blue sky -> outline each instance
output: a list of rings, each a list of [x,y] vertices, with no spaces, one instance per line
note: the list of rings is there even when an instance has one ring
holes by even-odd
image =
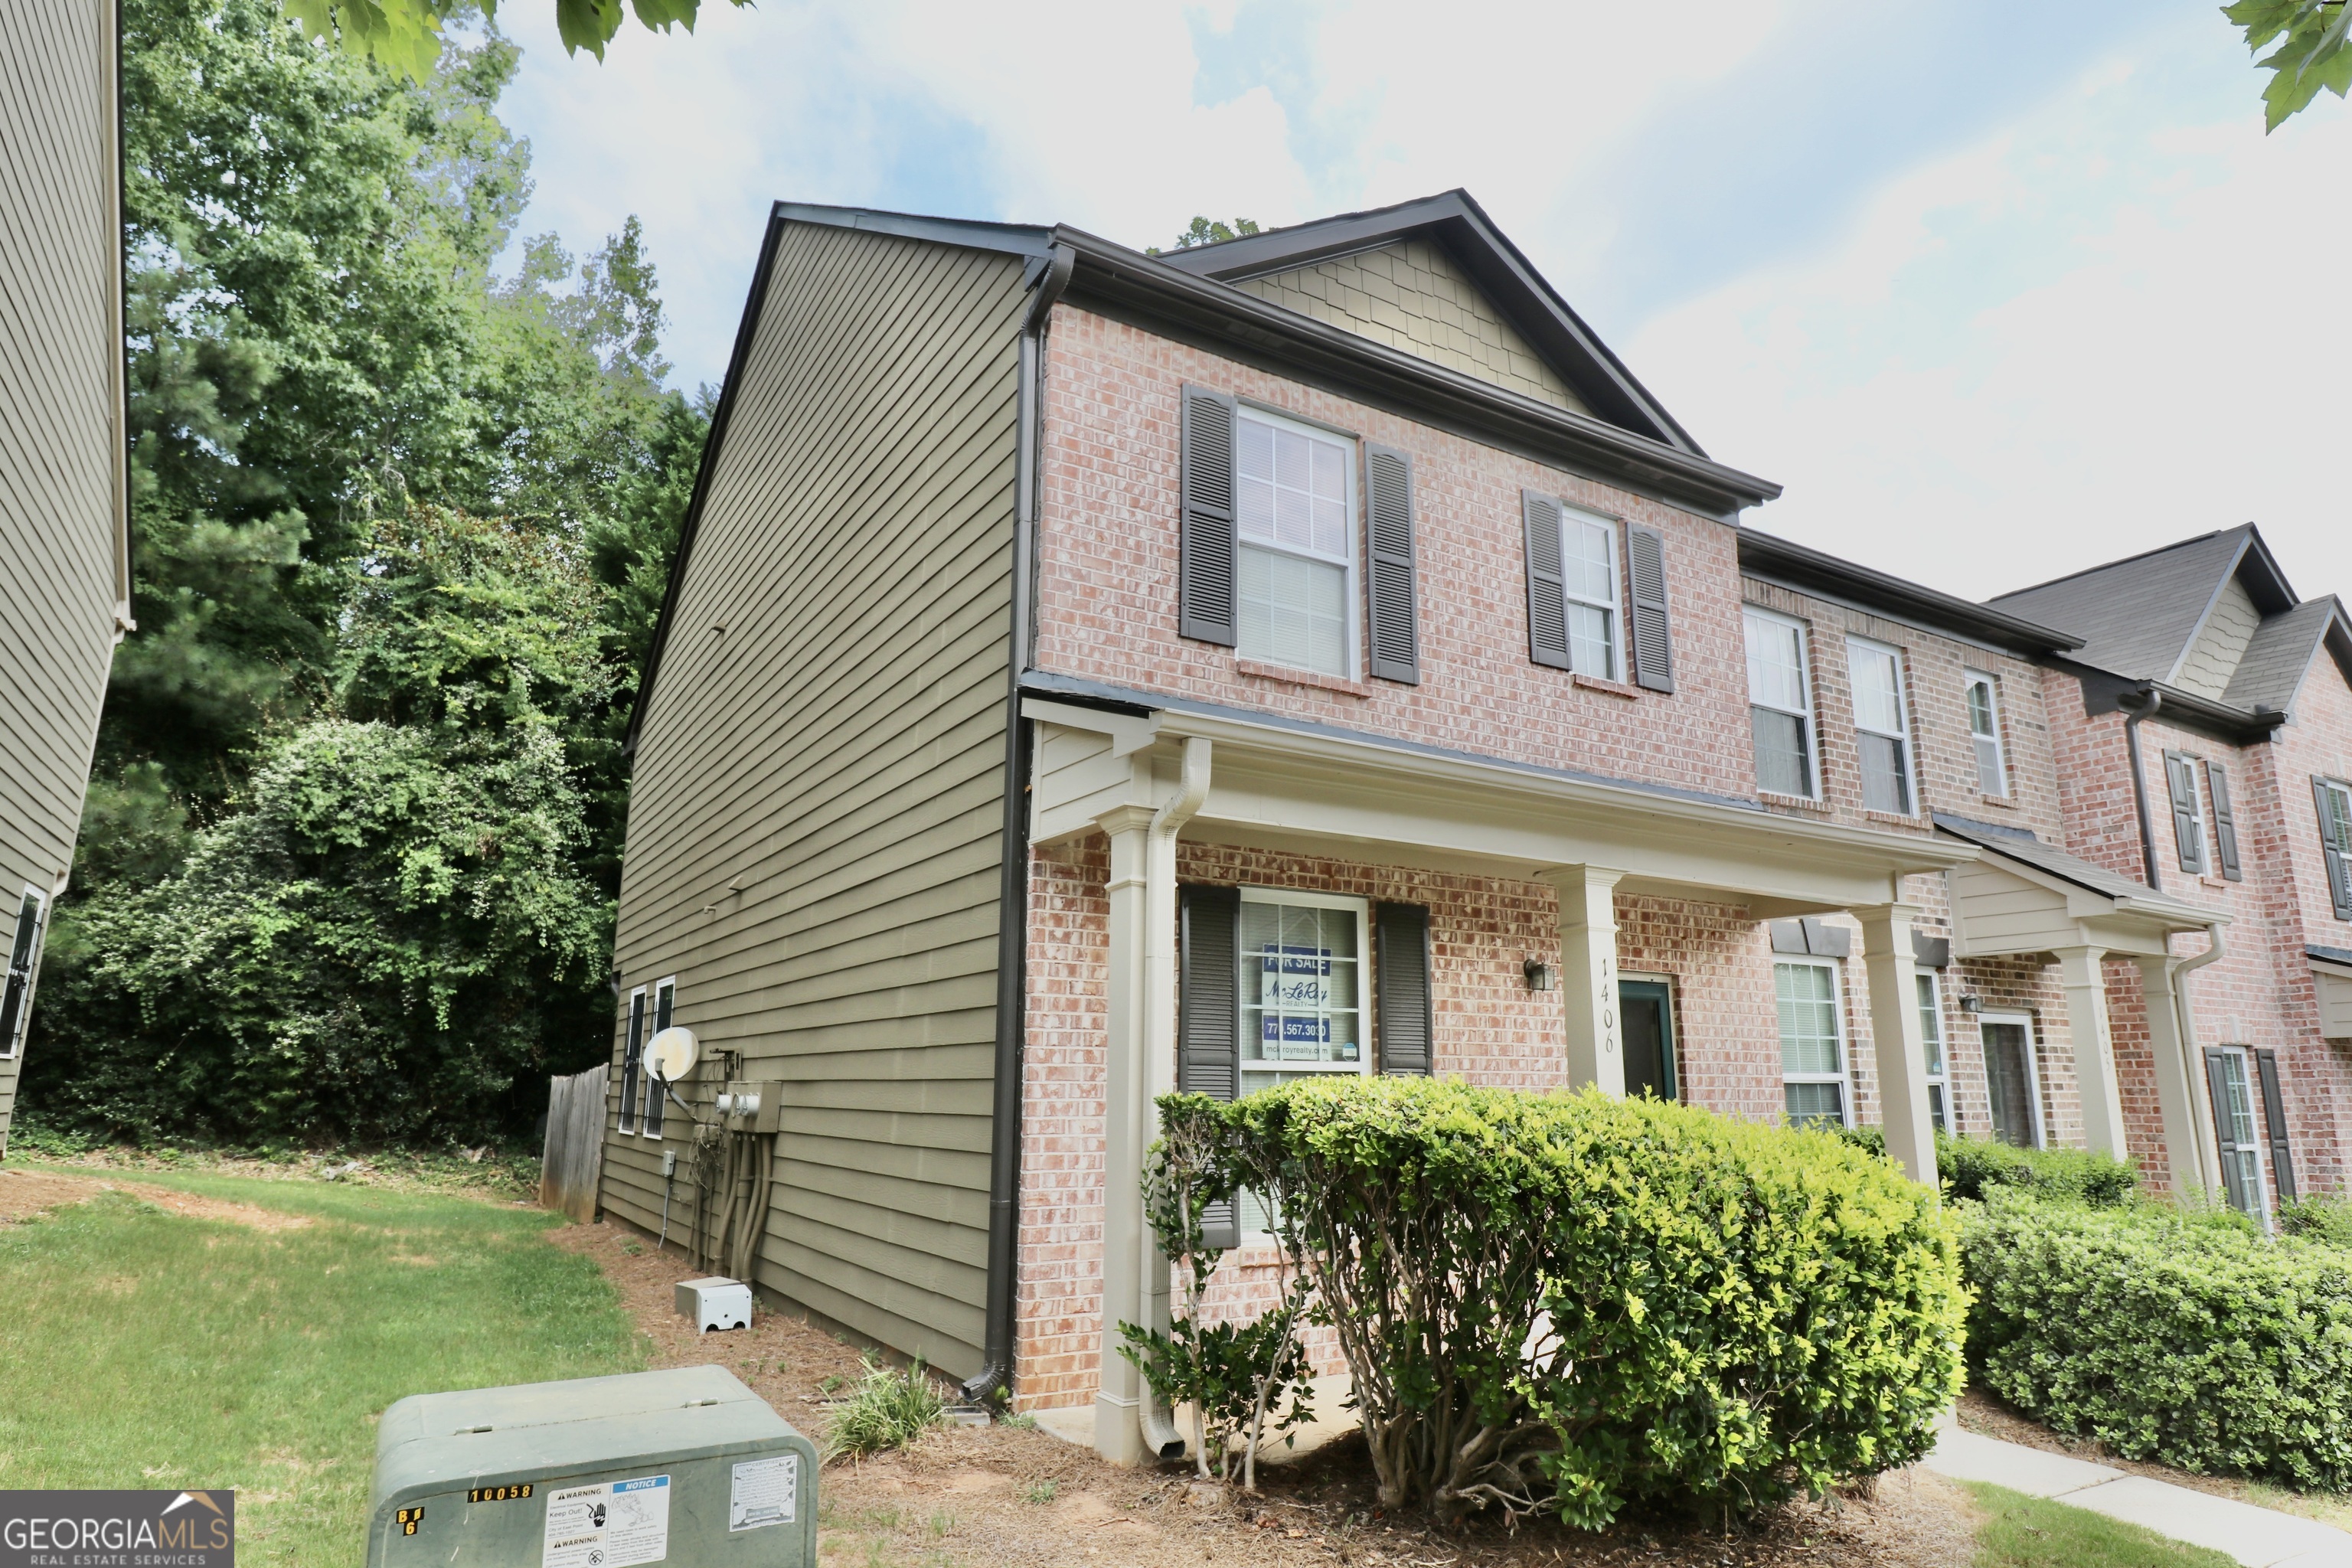
[[[1714,455],[1789,486],[1750,522],[1973,597],[2241,521],[2259,521],[2300,591],[2352,593],[2352,514],[2346,504],[2347,321],[2328,281],[2351,230],[2352,121],[2333,98],[2265,139],[2255,71],[2211,2],[1688,3],[1671,11],[1586,4],[1221,3],[999,8],[898,0],[832,6],[771,0],[741,12],[709,0],[695,37],[625,30],[602,67],[557,45],[546,0],[501,7],[526,56],[504,113],[532,142],[537,191],[525,227],[585,247],[639,214],[663,279],[678,381],[715,380],[725,362],[768,202],[782,197],[1082,226],[1137,245],[1164,242],[1197,212],[1282,224],[1465,185]]]

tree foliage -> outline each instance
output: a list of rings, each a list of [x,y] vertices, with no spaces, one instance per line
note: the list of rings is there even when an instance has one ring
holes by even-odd
[[[518,54],[494,29],[444,47],[422,80],[401,79],[362,56],[306,45],[269,0],[127,0],[122,10],[134,632],[117,650],[70,890],[51,943],[43,1018],[76,1020],[73,1047],[32,1054],[31,1104],[107,1131],[170,1122],[123,1094],[142,1059],[165,1082],[243,1083],[220,1066],[266,1036],[296,1055],[297,1023],[240,1013],[243,1046],[195,1046],[170,1011],[202,992],[164,984],[170,963],[220,963],[232,921],[323,921],[328,894],[391,924],[454,921],[403,951],[507,953],[514,984],[488,1006],[450,1000],[491,982],[467,970],[440,991],[383,953],[247,948],[253,984],[303,984],[309,1016],[356,1021],[342,1063],[414,1061],[389,1046],[394,1003],[446,1016],[450,1062],[478,1047],[499,1082],[526,1059],[567,1070],[602,1055],[609,997],[579,932],[609,921],[626,806],[621,734],[712,405],[666,389],[657,280],[635,218],[583,259],[541,236],[510,277],[495,272],[529,195],[528,152],[495,114]],[[191,1105],[180,1115],[215,1128],[451,1127],[444,1090],[421,1081],[385,1089],[441,1108],[422,1121],[321,1097]],[[397,802],[472,791],[480,810],[374,818],[343,801],[366,843],[313,840],[321,756],[346,754]],[[432,885],[402,882],[426,829],[484,837]],[[511,900],[480,931],[454,910],[511,874],[550,901]],[[138,920],[177,932],[134,952]],[[168,886],[187,908],[152,902]]]
[[[2340,0],[2239,0],[2222,8],[2224,16],[2244,31],[2249,50],[2257,54],[2274,41],[2279,47],[2256,65],[2273,73],[2263,92],[2267,133],[2309,104],[2323,88],[2342,99],[2352,85],[2352,10]]]
[[[1258,234],[1261,226],[1255,221],[1247,218],[1237,218],[1229,224],[1222,220],[1213,220],[1203,216],[1196,216],[1185,230],[1179,233],[1172,243],[1175,249],[1188,249],[1199,246],[1219,243]],[[1160,247],[1147,247],[1147,254],[1156,256],[1164,254]]]
[[[467,7],[465,0],[437,9],[433,0],[282,0],[284,12],[308,40],[337,43],[344,50],[415,80],[424,80],[435,66],[445,44],[444,27],[454,13]],[[559,36],[569,54],[586,47],[602,63],[605,47],[617,35],[625,20],[621,0],[553,0]],[[675,24],[692,33],[701,0],[629,0],[629,8],[647,30],[665,33]],[[478,0],[485,16],[494,20],[498,0]],[[749,7],[753,0],[730,0],[737,8]]]

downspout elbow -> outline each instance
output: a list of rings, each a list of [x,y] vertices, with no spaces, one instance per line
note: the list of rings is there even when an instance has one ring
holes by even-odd
[[[1155,837],[1172,837],[1200,811],[1210,788],[1212,752],[1212,742],[1204,737],[1195,736],[1185,739],[1178,793],[1156,810],[1149,830]]]

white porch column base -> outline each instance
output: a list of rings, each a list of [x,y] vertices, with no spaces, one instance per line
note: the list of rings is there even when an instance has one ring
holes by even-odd
[[[1621,1033],[1613,891],[1623,872],[1590,866],[1573,866],[1544,871],[1538,875],[1558,893],[1560,944],[1560,982],[1566,1032],[1566,1065],[1570,1087],[1597,1086],[1613,1097],[1624,1094],[1624,1071]]]
[[[1148,805],[1118,807],[1097,819],[1109,837],[1108,1010],[1104,1117],[1105,1157],[1102,1235],[1102,1317],[1097,1394],[1095,1405],[1095,1447],[1105,1460],[1132,1466],[1144,1458],[1139,1420],[1142,1382],[1139,1369],[1118,1353],[1124,1342],[1119,1324],[1143,1321],[1144,1246],[1140,1185],[1141,1121],[1134,1109],[1148,1086],[1149,992],[1147,956],[1149,830],[1154,814]]]
[[[2067,1002],[2068,1018],[2087,1147],[2123,1159],[2127,1150],[2102,966],[2105,951],[2093,945],[2057,949]]]
[[[1911,1179],[1937,1191],[1938,1184],[1926,1074],[1925,1042],[1920,1017],[1912,942],[1912,922],[1919,910],[1903,903],[1852,910],[1863,928],[1871,1029],[1888,1152]]]
[[[2177,959],[2144,955],[2134,959],[2142,975],[2145,1012],[2153,1052],[2159,1110],[2173,1189],[2176,1193],[2211,1193],[2221,1185],[2217,1153],[2205,1133],[2201,1098],[2197,1091],[2200,1068],[2193,1056],[2193,1042],[2184,1036]]]

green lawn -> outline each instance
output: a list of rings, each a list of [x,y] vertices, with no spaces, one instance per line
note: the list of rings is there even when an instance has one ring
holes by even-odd
[[[2007,1489],[1984,1483],[1964,1483],[1988,1518],[1979,1528],[1974,1568],[2235,1568],[2234,1560],[2219,1552],[2168,1540],[2145,1529],[2055,1501],[2032,1498]]]
[[[270,1233],[236,1223],[181,1217],[115,1193],[0,1230],[0,1294],[8,1321],[0,1346],[0,1487],[234,1487],[238,1489],[240,1562],[317,1568],[360,1563],[378,1415],[406,1394],[635,1370],[644,1347],[592,1261],[545,1245],[541,1233],[561,1221],[541,1213],[463,1195],[177,1173],[154,1184],[311,1217],[310,1226]]]

